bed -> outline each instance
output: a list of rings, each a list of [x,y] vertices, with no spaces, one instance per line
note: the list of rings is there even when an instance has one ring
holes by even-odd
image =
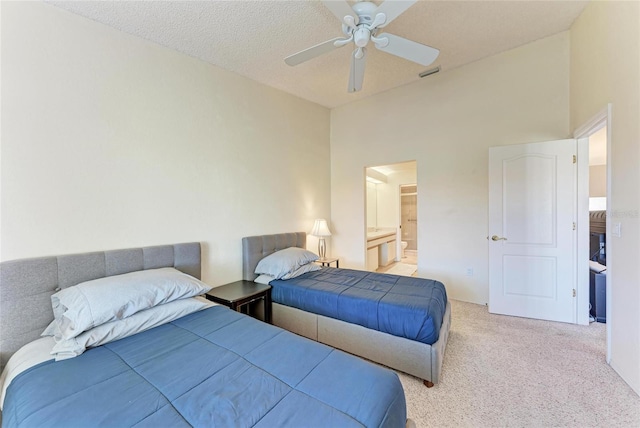
[[[283,304],[277,301],[272,292],[272,319],[274,324],[287,330],[415,376],[421,378],[426,387],[431,387],[440,381],[444,355],[448,338],[451,320],[451,308],[448,300],[437,333],[437,340],[432,343],[426,343],[375,330],[356,323],[349,322]],[[302,232],[243,237],[243,280],[254,281],[259,276],[254,272],[260,260],[278,251],[293,247],[306,248],[306,234]]]
[[[3,398],[2,426],[250,426],[263,427],[282,426],[399,427],[407,425],[405,396],[397,375],[389,370],[218,305],[205,307],[129,336],[87,349],[73,358],[51,359],[53,337],[39,337],[43,330],[56,326],[56,335],[71,331],[58,323],[59,314],[54,321],[53,301],[62,293],[104,280],[111,281],[126,277],[144,278],[166,270],[191,278],[200,278],[200,243],[181,244],[11,261],[0,263],[0,351],[3,387],[10,381]],[[91,327],[73,341],[107,325],[131,320],[143,313],[200,298],[186,297],[136,312],[124,318]],[[81,331],[79,322],[71,326]]]

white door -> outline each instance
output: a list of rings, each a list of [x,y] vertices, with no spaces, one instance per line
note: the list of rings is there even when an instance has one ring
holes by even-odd
[[[575,160],[577,145],[575,140],[556,141],[509,146],[493,147],[489,150],[489,278],[490,287],[489,311],[493,313],[565,322],[576,323],[575,274],[576,234],[575,230],[577,167]]]

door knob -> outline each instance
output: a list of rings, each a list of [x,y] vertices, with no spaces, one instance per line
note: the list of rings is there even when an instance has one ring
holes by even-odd
[[[507,240],[507,238],[503,237],[499,237],[496,235],[494,235],[491,237],[492,241]]]

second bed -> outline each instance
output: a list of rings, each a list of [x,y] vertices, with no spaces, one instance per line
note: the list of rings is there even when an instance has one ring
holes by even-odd
[[[311,272],[299,277],[318,292],[312,292],[310,300],[296,295],[300,290],[292,283],[296,280],[273,281],[273,320],[274,324],[293,332],[421,378],[426,386],[430,387],[439,382],[451,320],[451,309],[442,285],[432,280],[402,277],[342,269],[326,268],[319,272]],[[302,232],[243,237],[243,279],[251,281],[256,279],[255,269],[261,259],[278,251],[293,247],[306,248],[306,234]],[[414,304],[397,305],[391,301],[389,312],[385,308],[384,299],[389,300],[394,286],[396,290],[409,290],[408,295],[416,295]],[[325,299],[335,300],[334,310],[323,310],[316,304],[321,293]],[[382,298],[359,299],[357,295],[379,293]],[[344,287],[340,282],[347,286],[357,282],[367,284],[351,288]],[[324,292],[327,288],[334,288],[336,292],[332,295]],[[346,310],[339,310],[338,298]],[[354,298],[345,298],[348,293],[354,294]],[[427,296],[423,290],[429,290]]]

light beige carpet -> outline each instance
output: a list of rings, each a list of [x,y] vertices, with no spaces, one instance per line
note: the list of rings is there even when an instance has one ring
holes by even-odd
[[[574,427],[640,427],[640,398],[606,363],[606,324],[593,323],[589,327],[489,314],[486,306],[452,301],[452,326],[445,356],[441,382],[430,389],[423,386],[422,381],[409,375],[399,373],[407,398],[408,416],[416,422],[417,427],[544,427],[551,426]]]

